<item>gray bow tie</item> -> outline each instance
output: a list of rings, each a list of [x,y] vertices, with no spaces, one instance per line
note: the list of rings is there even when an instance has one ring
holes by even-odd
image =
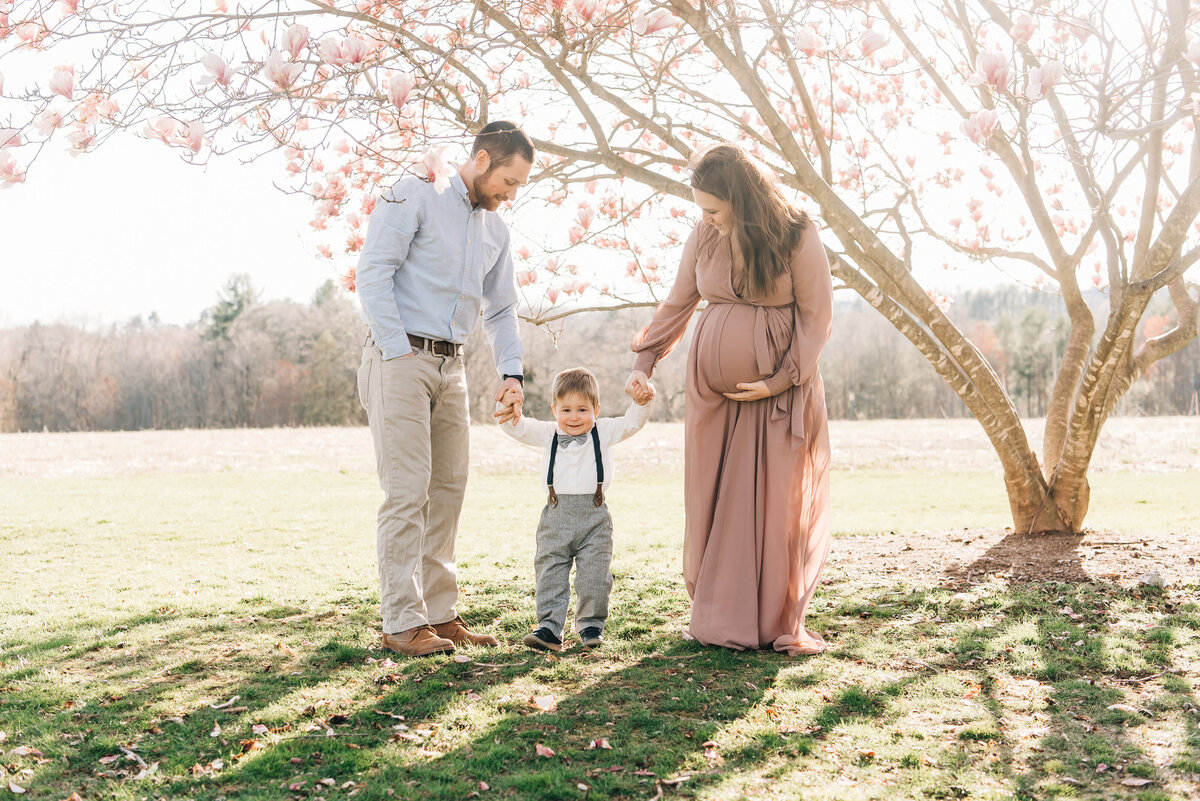
[[[556,434],[558,447],[566,447],[576,442],[583,444],[588,440],[589,433],[577,435],[572,435],[559,432]]]

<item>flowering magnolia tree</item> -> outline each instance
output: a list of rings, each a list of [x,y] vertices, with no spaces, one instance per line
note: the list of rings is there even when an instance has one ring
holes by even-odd
[[[537,218],[538,235],[519,249],[518,275],[533,320],[545,321],[575,309],[653,303],[672,276],[669,260],[693,220],[686,166],[692,150],[716,139],[737,140],[774,168],[784,186],[823,221],[835,279],[871,304],[918,348],[980,421],[1001,461],[1015,525],[1023,531],[1079,531],[1089,506],[1088,467],[1102,424],[1134,380],[1196,336],[1199,292],[1186,278],[1198,256],[1200,23],[1186,0],[954,0],[908,3],[801,0],[497,0],[490,2],[331,0],[174,0],[170,17],[148,4],[62,0],[0,5],[0,183],[36,182],[35,156],[47,146],[87,152],[121,131],[134,131],[199,162],[220,154],[284,152],[295,190],[314,198],[313,228],[328,232],[327,256],[357,251],[378,190],[407,170],[444,182],[451,151],[489,119],[521,120],[540,149],[532,183],[513,219]],[[989,271],[1060,295],[1071,324],[1052,392],[1040,461],[1002,384],[978,349],[946,316],[946,299],[926,290],[943,269]],[[1134,337],[1148,304],[1161,293],[1175,308],[1169,327],[1139,345]]]

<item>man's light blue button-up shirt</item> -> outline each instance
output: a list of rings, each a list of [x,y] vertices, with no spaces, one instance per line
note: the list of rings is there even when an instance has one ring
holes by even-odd
[[[517,299],[508,228],[497,213],[472,207],[466,185],[455,169],[449,187],[439,194],[430,183],[412,176],[404,177],[379,198],[369,218],[366,240],[356,269],[357,291],[362,307],[362,315],[386,361],[412,352],[407,334],[462,344],[475,327],[482,312],[484,327],[491,341],[495,363],[499,374],[522,373],[522,350],[516,312]]]

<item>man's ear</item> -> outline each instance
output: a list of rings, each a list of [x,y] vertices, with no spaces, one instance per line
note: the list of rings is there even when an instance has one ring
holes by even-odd
[[[485,150],[481,150],[474,155],[473,163],[479,174],[485,174],[490,164],[490,154]]]

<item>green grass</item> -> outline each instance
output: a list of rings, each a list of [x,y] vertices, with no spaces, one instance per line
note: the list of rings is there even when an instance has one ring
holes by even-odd
[[[838,470],[833,473],[831,484],[835,530],[845,533],[908,532],[915,530],[945,531],[968,526],[1002,528],[1013,523],[1002,480],[996,473],[981,471]],[[1200,470],[1174,473],[1140,474],[1122,471],[1094,473],[1091,477],[1091,505],[1086,522],[1087,527],[1136,532],[1169,531],[1200,531]]]
[[[140,799],[144,798],[461,799],[471,796],[524,799],[749,798],[1184,799],[1194,790],[1200,756],[1195,665],[1200,661],[1197,586],[1135,592],[1110,583],[911,583],[831,565],[808,620],[832,642],[827,654],[809,658],[708,649],[680,639],[688,608],[679,573],[679,472],[623,474],[608,493],[617,525],[613,608],[604,651],[587,655],[573,641],[560,657],[534,653],[516,644],[533,621],[532,534],[542,499],[531,476],[474,475],[459,536],[460,607],[470,624],[500,636],[500,649],[469,649],[466,663],[444,658],[388,661],[378,647],[373,522],[379,492],[371,474],[331,471],[211,472],[54,479],[7,476],[0,482],[0,721],[3,780],[28,789],[27,798]],[[1004,501],[994,475],[857,472],[835,475],[837,530],[867,532],[1004,524]],[[1137,509],[1143,529],[1196,514],[1192,506]],[[1145,490],[1137,481],[1102,502],[1099,478],[1093,490],[1100,516]],[[1171,476],[1155,476],[1155,492],[1173,493]],[[1121,784],[1127,778],[1152,780],[1141,788]],[[555,757],[536,756],[537,744],[554,749]],[[548,712],[530,699],[552,696]]]

